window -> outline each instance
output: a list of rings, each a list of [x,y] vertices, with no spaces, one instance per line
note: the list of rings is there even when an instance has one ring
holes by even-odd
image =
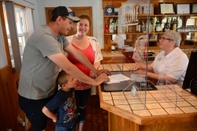
[[[21,57],[22,60],[24,48],[27,40],[29,36],[28,34],[30,34],[27,29],[27,26],[26,22],[30,23],[33,25],[27,25],[34,28],[32,20],[32,14],[30,18],[29,16],[28,17],[31,21],[32,22],[28,22],[28,20],[25,16],[27,10],[28,15],[29,15],[29,7],[28,9],[24,7],[19,7],[21,6],[14,5],[14,13],[10,13],[15,15],[13,18],[15,17],[15,22],[9,22],[7,14],[11,15],[10,14],[9,10],[10,11],[12,12],[12,10],[5,8],[8,7],[8,8],[11,6],[6,6],[6,1],[3,5],[4,13],[5,22],[6,26],[6,30],[8,39],[9,49],[11,58],[12,66],[15,67],[15,62],[16,64],[14,57],[15,59],[15,55],[19,55],[14,53],[14,50],[19,50],[19,54]],[[17,49],[13,49],[17,46],[13,46],[14,43],[11,42],[11,35],[17,35],[18,40],[17,44],[18,43]],[[12,27],[16,27],[16,33],[13,33],[13,31],[10,35],[9,24],[13,24],[17,25]]]

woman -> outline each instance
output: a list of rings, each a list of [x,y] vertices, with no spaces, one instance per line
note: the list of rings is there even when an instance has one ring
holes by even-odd
[[[187,67],[188,63],[188,58],[184,52],[179,48],[181,40],[181,37],[179,33],[174,31],[170,31],[172,30],[165,32],[164,33],[160,38],[159,41],[159,47],[160,47],[162,51],[155,57],[155,59],[151,65],[148,65],[147,69],[145,64],[143,63],[139,63],[136,72],[138,74],[147,74],[148,77],[154,79],[158,81],[158,84],[160,84],[160,82],[169,81],[170,83],[182,85]],[[146,70],[147,70],[149,71],[146,73]]]
[[[77,32],[75,35],[67,37],[67,39],[72,46],[79,50],[81,50],[86,56],[96,69],[99,67],[100,63],[100,62],[103,58],[101,52],[97,39],[93,37],[87,36],[88,30],[89,32],[91,22],[89,16],[85,15],[82,15],[78,18],[80,18],[80,20],[77,24]],[[92,85],[91,85],[77,81],[76,87],[75,88],[76,92],[76,97],[77,105],[79,109],[80,114],[79,131],[82,131],[86,113],[86,106],[88,98],[90,95],[90,93]],[[75,65],[83,72],[87,75],[89,76],[93,76],[92,72],[87,68],[80,62],[75,59],[72,55],[68,54],[68,59]]]

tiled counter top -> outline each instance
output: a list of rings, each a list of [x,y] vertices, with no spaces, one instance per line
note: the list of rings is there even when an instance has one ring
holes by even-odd
[[[108,115],[109,123],[109,131],[172,131],[170,130],[177,131],[197,131],[197,97],[184,90],[177,85],[173,85],[177,93],[177,106],[174,105],[176,104],[175,94],[169,87],[169,89],[163,86],[157,86],[158,90],[152,91],[146,91],[146,106],[144,109],[144,105],[141,99],[137,96],[132,96],[130,91],[122,92],[102,92],[99,86],[100,106],[109,112],[109,117]]]

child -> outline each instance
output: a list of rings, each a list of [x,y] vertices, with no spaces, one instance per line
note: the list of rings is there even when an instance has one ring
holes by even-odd
[[[75,95],[74,88],[76,81],[75,79],[65,72],[63,71],[61,71],[58,76],[57,81],[57,82],[61,88],[59,90],[52,100],[50,101],[43,107],[42,112],[48,117],[52,119],[56,126],[56,131],[75,131],[76,125],[77,123],[78,125],[78,115],[77,111]],[[57,113],[57,115],[53,112],[56,111]]]

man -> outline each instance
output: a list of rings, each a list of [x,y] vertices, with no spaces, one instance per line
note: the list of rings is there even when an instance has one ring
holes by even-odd
[[[80,20],[71,9],[63,6],[60,6],[55,8],[52,12],[52,16],[50,21],[47,26],[43,26],[33,33],[28,40],[25,48],[23,58],[23,62],[20,74],[20,80],[18,92],[19,94],[19,104],[21,109],[25,112],[27,117],[31,123],[35,131],[41,131],[45,129],[46,125],[47,118],[41,111],[43,106],[52,98],[56,91],[56,78],[61,68],[77,80],[84,82],[94,85],[98,85],[105,81],[110,81],[106,74],[100,74],[92,65],[84,55],[83,53],[69,45],[65,37],[73,26],[73,22],[77,22]],[[63,53],[63,50],[71,54],[78,60],[95,73],[99,75],[96,79],[92,79],[84,74],[74,65],[67,59]],[[109,71],[104,70],[108,75]]]

